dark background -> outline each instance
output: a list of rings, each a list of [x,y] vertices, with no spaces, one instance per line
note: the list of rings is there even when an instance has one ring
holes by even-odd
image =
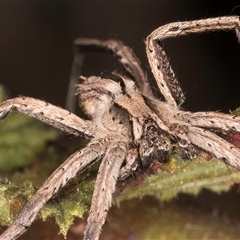
[[[177,0],[173,1],[0,1],[0,83],[6,86],[11,97],[15,97],[20,94],[39,98],[64,107],[67,93],[68,81],[72,59],[72,41],[78,37],[92,37],[105,39],[110,37],[119,38],[132,47],[150,74],[145,52],[144,40],[149,33],[159,26],[171,22],[189,20],[226,15],[235,15],[240,13],[240,1],[217,1]],[[229,32],[219,32],[196,35],[174,39],[170,39],[165,42],[166,50],[183,88],[187,96],[187,100],[184,108],[191,110],[222,110],[226,112],[233,110],[240,105],[239,96],[239,86],[240,48],[234,31]],[[97,74],[104,70],[113,70],[115,65],[110,55],[97,53],[87,57],[83,75]]]
[[[0,83],[6,87],[10,96],[14,97],[20,94],[43,99],[57,105],[65,106],[70,71],[72,60],[72,42],[76,37],[113,38],[119,38],[132,47],[150,74],[145,52],[144,40],[151,31],[161,25],[172,22],[227,15],[240,15],[240,1],[226,0],[198,1],[194,0],[154,1],[9,1],[0,1]],[[220,110],[227,112],[240,106],[239,90],[240,80],[240,48],[234,31],[229,32],[218,32],[195,35],[167,40],[165,46],[175,71],[187,97],[186,103],[183,107],[191,111]],[[208,191],[202,192],[195,201],[199,203],[208,205],[217,204],[222,211],[226,211],[239,220],[238,212],[235,207],[239,205],[239,190],[237,186],[230,192],[220,197]],[[83,75],[97,74],[106,69],[113,70],[116,65],[111,56],[104,54],[89,54],[84,65]]]

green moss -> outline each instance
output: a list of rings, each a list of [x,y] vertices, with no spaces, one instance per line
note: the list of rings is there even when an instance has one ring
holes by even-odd
[[[43,124],[37,121],[25,116],[21,115],[17,113],[10,113],[6,120],[0,124],[0,153],[0,168],[2,172],[10,172],[16,169],[23,168],[31,164],[34,160],[37,153],[41,152],[45,145],[46,141],[53,140],[56,136],[56,132],[53,128],[47,127]]]
[[[29,165],[34,161],[35,157],[44,147],[47,141],[52,140],[56,138],[57,134],[56,130],[34,119],[19,113],[11,112],[4,121],[0,123],[0,162],[0,172],[10,172],[16,169],[23,168]],[[0,85],[0,100],[5,100],[6,96],[2,87]]]
[[[90,200],[92,195],[93,185],[94,181],[90,181],[86,182],[83,182],[74,187],[69,190],[65,191],[57,197],[57,199],[50,201],[41,211],[41,216],[43,220],[45,220],[50,217],[54,217],[59,228],[61,232],[65,237],[67,233],[75,218],[76,217],[83,218],[83,214],[87,211],[90,204]]]

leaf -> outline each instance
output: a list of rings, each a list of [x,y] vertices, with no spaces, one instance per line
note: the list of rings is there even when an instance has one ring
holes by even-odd
[[[143,183],[135,187],[126,189],[122,195],[118,198],[118,202],[119,201],[127,200],[135,198],[141,198],[146,195],[154,196],[163,201],[171,200],[171,199],[176,197],[180,193],[186,193],[196,195],[204,188],[206,188],[218,193],[222,191],[226,191],[230,189],[232,185],[236,183],[240,183],[240,173],[233,169],[227,166],[219,160],[215,159],[208,161],[204,159],[197,158],[191,161],[187,161],[179,160],[176,161],[177,168],[170,172],[166,171],[161,171],[156,175],[147,177]]]
[[[31,164],[35,158],[35,157],[44,147],[47,141],[54,140],[57,136],[57,131],[36,120],[19,113],[11,112],[8,116],[4,121],[0,123],[0,170],[2,172],[10,172],[16,169],[22,168]],[[0,99],[4,99],[5,96],[2,88],[0,88]]]
[[[43,221],[51,217],[54,217],[56,222],[60,228],[60,231],[65,237],[70,227],[73,223],[75,217],[83,218],[83,214],[87,211],[90,204],[92,193],[94,181],[82,181],[81,183],[77,183],[61,192],[57,197],[49,201],[41,210],[39,216]],[[14,218],[19,214],[21,210],[27,202],[33,196],[36,191],[36,189],[31,183],[27,184],[23,184],[23,186],[19,187],[15,185],[10,182],[2,182],[0,185],[0,222],[2,226],[8,226],[12,223]]]
[[[152,175],[146,178],[142,184],[125,190],[123,194],[118,198],[118,202],[135,198],[141,198],[146,195],[154,196],[163,201],[167,201],[173,199],[180,193],[186,193],[196,195],[204,188],[212,190],[214,192],[219,193],[223,191],[227,191],[235,184],[240,183],[240,172],[228,166],[221,161],[214,158],[209,161],[206,159],[200,157],[200,156],[192,160],[185,161],[181,159],[176,159],[173,155],[167,166],[170,165],[176,165],[173,167],[169,167],[170,171],[159,171],[157,175]],[[239,133],[234,134],[230,133],[225,136],[226,140],[238,147],[239,141]],[[230,113],[239,117],[240,113],[239,108]]]
[[[24,205],[33,195],[35,191],[34,186],[31,184],[25,184],[21,187],[18,187],[14,185],[10,182],[6,181],[4,184],[4,182],[0,183],[0,222],[2,226],[6,226],[10,225],[12,221],[19,213]]]
[[[35,193],[37,189],[35,186],[40,186],[53,171],[66,159],[67,155],[60,152],[53,147],[47,148],[46,143],[57,138],[58,134],[55,129],[34,119],[12,111],[5,120],[0,123],[0,175],[1,179],[0,186],[0,222],[2,226],[9,226],[17,216],[25,205]],[[94,182],[90,177],[87,181],[83,180],[80,183],[76,181],[72,183],[70,187],[65,188],[57,197],[49,201],[40,211],[39,217],[44,220],[50,217],[54,217],[60,228],[60,232],[65,236],[75,217],[82,217],[90,205]],[[3,88],[0,87],[0,101],[6,98]],[[24,171],[18,171],[18,169],[24,169]]]
[[[83,214],[88,211],[88,207],[89,207],[93,189],[94,181],[86,181],[88,182],[83,182],[75,187],[70,191],[66,191],[62,194],[56,199],[51,201],[47,204],[45,206],[41,211],[41,219],[45,220],[50,217],[54,217],[58,226],[60,227],[60,232],[66,237],[67,233],[75,218],[76,217],[83,218]]]

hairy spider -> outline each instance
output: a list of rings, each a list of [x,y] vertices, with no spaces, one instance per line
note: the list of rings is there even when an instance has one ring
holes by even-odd
[[[160,101],[154,94],[139,61],[130,48],[117,40],[78,39],[74,42],[76,51],[73,65],[71,78],[76,80],[81,64],[82,54],[87,51],[92,50],[108,51],[114,54],[123,66],[130,77],[116,73],[103,72],[100,76],[94,76],[83,78],[83,82],[77,86],[77,91],[80,106],[89,118],[89,120],[84,120],[68,111],[37,99],[26,97],[19,97],[5,101],[0,106],[0,119],[4,119],[11,110],[15,110],[33,117],[64,131],[77,136],[81,135],[91,139],[87,146],[71,155],[48,179],[25,206],[19,215],[13,223],[0,238],[1,240],[14,239],[23,234],[32,223],[40,210],[47,201],[54,196],[72,179],[81,173],[98,160],[102,160],[96,180],[91,207],[85,231],[84,239],[98,239],[112,201],[112,197],[117,182],[122,181],[138,170],[148,170],[156,163],[161,164],[167,162],[170,154],[174,153],[176,146],[181,149],[182,158],[193,158],[201,150],[217,158],[240,171],[240,149],[232,143],[225,140],[224,135],[239,136],[240,128],[240,117],[216,112],[200,112],[192,113],[179,109],[179,105],[184,102],[184,95],[180,87],[166,55],[161,45],[161,41],[166,38],[208,31],[235,29],[238,38],[240,41],[240,22],[238,16],[230,16],[190,21],[170,23],[154,30],[146,39],[146,52],[153,75],[165,101]]]

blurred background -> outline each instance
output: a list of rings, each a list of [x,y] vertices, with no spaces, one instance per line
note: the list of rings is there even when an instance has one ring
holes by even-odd
[[[70,72],[72,61],[72,46],[73,40],[79,37],[88,37],[105,39],[110,38],[116,38],[120,39],[130,46],[141,60],[150,78],[151,74],[147,60],[145,50],[144,40],[151,31],[160,26],[175,21],[193,20],[203,18],[233,15],[240,15],[240,9],[239,0],[228,1],[224,0],[200,1],[196,0],[146,1],[50,1],[0,1],[0,83],[6,87],[10,97],[15,97],[19,94],[43,99],[56,105],[65,107]],[[240,106],[239,90],[240,86],[240,48],[234,31],[224,32],[207,33],[165,40],[165,48],[187,98],[183,108],[193,111],[220,110],[227,112]],[[239,222],[239,211],[235,211],[239,203],[239,189],[237,185],[228,193],[221,194],[221,198],[216,194],[204,190],[197,198],[179,195],[180,206],[184,201],[183,217],[189,202],[194,203],[197,207],[201,205],[206,209],[210,208],[213,214],[212,206],[217,206],[220,212],[231,216]],[[118,66],[110,55],[99,53],[90,53],[86,58],[82,74],[86,76],[98,74],[104,70],[113,70]],[[151,206],[159,205],[155,201]]]
[[[6,86],[11,97],[15,97],[20,94],[40,98],[60,106],[65,106],[68,83],[72,60],[72,41],[79,37],[89,37],[105,39],[110,38],[120,38],[133,49],[144,65],[150,77],[150,72],[146,58],[144,40],[149,33],[160,25],[172,22],[227,15],[239,15],[240,11],[239,1],[228,1],[224,0],[210,1],[174,0],[176,1],[30,1],[0,1],[0,83]],[[239,84],[240,48],[234,31],[229,32],[216,32],[165,40],[165,48],[180,82],[187,97],[186,103],[183,107],[189,110],[221,110],[227,112],[236,108],[240,105],[239,96]],[[116,65],[110,55],[97,53],[87,56],[83,71],[83,75],[97,74],[104,70],[113,70]]]

